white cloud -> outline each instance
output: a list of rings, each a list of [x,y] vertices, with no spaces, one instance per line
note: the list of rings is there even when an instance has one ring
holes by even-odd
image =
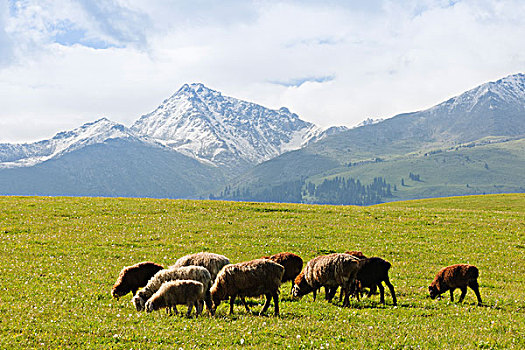
[[[129,125],[142,114],[147,113],[186,82],[201,82],[226,94],[276,108],[286,106],[307,120],[326,126],[336,124],[354,125],[368,117],[389,117],[399,113],[426,108],[484,82],[525,70],[525,54],[521,48],[525,33],[525,3],[519,0],[485,1],[387,1],[352,2],[334,1],[246,1],[242,0],[176,2],[131,0],[77,1],[27,0],[0,7],[0,111],[0,142],[27,141],[49,137],[57,131],[74,127],[102,116]],[[13,52],[9,62],[3,52]]]

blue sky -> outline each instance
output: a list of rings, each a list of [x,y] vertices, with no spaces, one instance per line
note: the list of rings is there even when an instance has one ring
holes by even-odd
[[[148,113],[185,83],[201,82],[228,95],[256,102],[272,108],[285,106],[305,119],[321,126],[340,125],[352,126],[367,118],[387,118],[399,113],[427,108],[482,83],[525,70],[525,51],[522,46],[525,35],[525,0],[444,0],[398,1],[388,0],[346,1],[194,0],[190,1],[138,0],[0,0],[0,142],[27,142],[52,137],[55,133],[104,117],[128,125],[143,114]]]

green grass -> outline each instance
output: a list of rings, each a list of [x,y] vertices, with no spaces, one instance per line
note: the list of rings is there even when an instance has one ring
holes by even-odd
[[[135,199],[0,197],[0,274],[0,348],[141,348],[326,348],[525,348],[525,195],[494,195],[390,203],[372,207],[291,205],[281,204]],[[148,259],[168,266],[184,254],[205,250],[225,254],[233,263],[283,251],[296,252],[306,261],[323,252],[361,249],[365,254],[384,257],[393,264],[389,275],[398,295],[398,307],[392,307],[390,295],[386,293],[387,306],[379,305],[378,295],[358,302],[352,299],[350,308],[342,308],[339,303],[329,304],[321,298],[312,303],[311,294],[296,302],[289,297],[289,282],[281,288],[281,318],[247,315],[242,306],[237,304],[234,316],[228,316],[226,303],[221,304],[215,317],[185,318],[157,312],[152,314],[137,313],[131,304],[129,295],[117,301],[111,298],[110,290],[121,267]],[[469,291],[463,304],[450,303],[446,297],[440,301],[428,299],[427,287],[439,268],[454,263],[474,263],[480,270],[480,290],[485,306],[477,308],[474,293]],[[250,299],[256,312],[262,308],[262,300]]]

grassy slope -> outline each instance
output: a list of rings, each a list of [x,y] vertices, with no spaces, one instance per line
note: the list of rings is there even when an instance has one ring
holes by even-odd
[[[0,272],[2,279],[0,298],[0,348],[172,348],[247,347],[292,347],[399,348],[403,347],[444,348],[525,348],[525,314],[525,195],[496,195],[392,203],[369,207],[318,206],[135,199],[0,197]],[[399,307],[393,308],[387,292],[387,307],[379,305],[377,296],[361,302],[353,301],[350,309],[330,304],[321,299],[312,303],[310,295],[297,302],[290,299],[288,283],[281,288],[281,318],[247,315],[239,304],[234,317],[227,316],[227,304],[220,305],[216,318],[185,319],[161,313],[147,314],[135,312],[127,297],[112,301],[109,292],[120,268],[144,260],[152,260],[169,266],[183,254],[204,250],[226,254],[234,263],[281,251],[294,251],[307,260],[326,250],[343,251],[347,249],[361,249],[365,254],[381,256],[392,262],[391,279],[398,295]],[[463,305],[451,304],[447,300],[433,301],[428,298],[426,289],[439,267],[460,262],[476,264],[480,270],[481,293],[486,306],[477,308],[473,292],[469,291]]]
[[[321,183],[323,179],[338,176],[358,178],[363,183],[370,183],[374,177],[381,176],[389,183],[397,186],[398,191],[394,193],[395,198],[385,198],[385,200],[399,200],[457,195],[491,193],[524,192],[525,176],[525,139],[515,141],[465,148],[425,156],[417,155],[375,163],[370,163],[349,167],[335,169],[328,173],[307,179],[315,183]],[[413,181],[409,179],[409,172],[420,175],[421,181]],[[402,177],[406,186],[400,186]]]

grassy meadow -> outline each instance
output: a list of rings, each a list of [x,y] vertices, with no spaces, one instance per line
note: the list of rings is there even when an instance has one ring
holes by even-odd
[[[0,275],[0,348],[121,348],[126,349],[259,348],[420,348],[461,349],[525,348],[525,194],[449,198],[391,203],[368,207],[140,199],[17,197],[0,197]],[[205,250],[226,255],[233,263],[283,251],[295,252],[307,261],[315,256],[333,251],[342,252],[349,249],[363,251],[365,255],[383,257],[392,263],[390,276],[398,297],[398,307],[393,307],[388,289],[385,295],[387,306],[380,305],[378,295],[358,301],[351,299],[351,306],[343,309],[338,302],[330,304],[323,300],[324,291],[314,303],[311,295],[295,301],[289,296],[290,282],[281,287],[281,318],[273,317],[273,304],[267,317],[249,315],[239,303],[230,317],[227,303],[220,304],[215,317],[188,318],[157,313],[137,313],[130,302],[131,294],[116,301],[109,292],[121,268],[147,259],[168,266],[182,255]],[[474,293],[469,290],[463,304],[451,303],[446,293],[440,301],[428,298],[427,288],[439,268],[456,263],[472,263],[480,269],[480,290],[485,306],[477,307]],[[249,299],[255,311],[262,309],[263,299]]]

